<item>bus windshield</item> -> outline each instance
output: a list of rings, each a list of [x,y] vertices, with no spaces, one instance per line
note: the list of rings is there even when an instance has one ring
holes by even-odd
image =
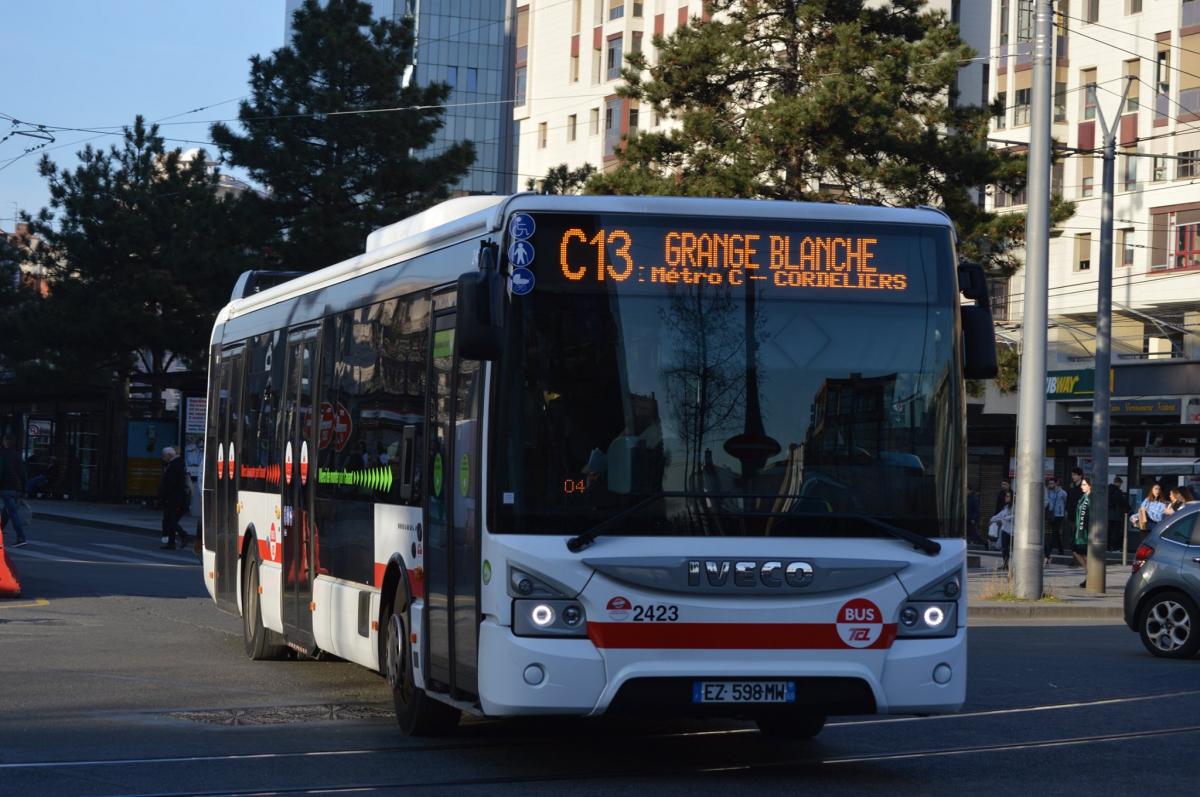
[[[535,277],[532,289],[514,293],[507,318],[506,348],[498,369],[490,488],[493,532],[577,535],[613,518],[604,535],[879,536],[879,521],[927,536],[961,536],[963,445],[952,248],[946,228],[837,222],[703,219],[538,214],[521,256]]]

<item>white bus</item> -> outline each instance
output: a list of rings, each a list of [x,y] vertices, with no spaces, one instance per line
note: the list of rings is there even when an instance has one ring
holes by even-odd
[[[464,712],[489,716],[637,712],[753,718],[765,733],[811,737],[831,714],[953,712],[964,702],[966,679],[964,376],[989,376],[996,358],[982,270],[957,263],[952,225],[940,211],[718,199],[521,196],[458,198],[369,235],[364,255],[231,302],[218,316],[212,335],[203,510],[205,580],[217,606],[243,616],[246,653],[255,659],[324,651],[385,674],[405,734],[445,734]]]

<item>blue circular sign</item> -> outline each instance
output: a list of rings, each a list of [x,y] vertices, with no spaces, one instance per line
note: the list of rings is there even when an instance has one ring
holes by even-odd
[[[524,240],[531,238],[536,230],[536,226],[533,218],[527,214],[521,213],[513,216],[510,221],[509,228],[509,234],[513,239]]]
[[[531,265],[534,259],[535,253],[534,247],[527,241],[520,240],[512,242],[508,251],[508,261],[515,267],[527,267]]]
[[[534,289],[535,279],[533,272],[525,268],[515,268],[512,272],[510,280],[511,290],[514,295],[523,296],[529,293]]]

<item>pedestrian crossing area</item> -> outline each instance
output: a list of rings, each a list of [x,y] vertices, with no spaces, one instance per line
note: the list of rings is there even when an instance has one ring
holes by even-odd
[[[29,539],[25,546],[6,548],[9,555],[17,560],[28,559],[80,564],[161,568],[190,568],[199,567],[200,563],[191,548],[172,550],[159,549],[157,540],[148,540],[143,544],[136,542],[125,544],[98,542],[91,542],[69,545]]]

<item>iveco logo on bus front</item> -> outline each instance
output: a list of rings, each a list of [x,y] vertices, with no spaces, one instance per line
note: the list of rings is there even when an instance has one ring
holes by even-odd
[[[805,561],[757,560],[687,560],[687,582],[689,587],[700,587],[706,584],[710,587],[757,588],[789,588],[800,589],[810,585],[814,576],[814,570],[811,564]]]

